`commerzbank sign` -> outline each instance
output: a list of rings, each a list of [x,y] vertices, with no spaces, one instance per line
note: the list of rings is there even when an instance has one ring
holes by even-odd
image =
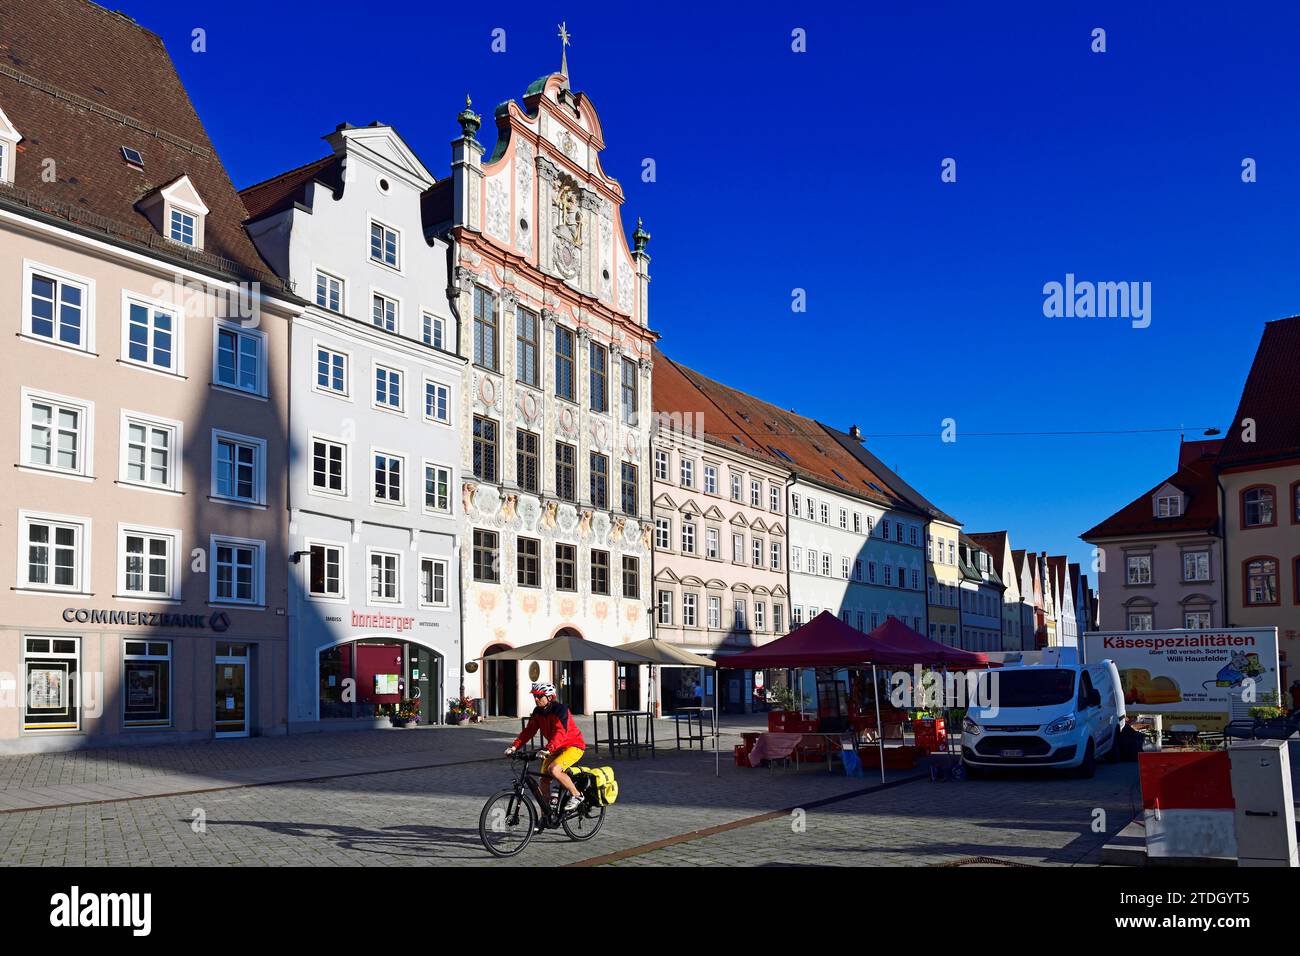
[[[147,611],[130,611],[72,607],[63,609],[62,615],[64,622],[82,624],[100,624],[177,629],[209,629],[218,633],[226,631],[230,625],[230,620],[225,611],[216,611],[210,615]]]

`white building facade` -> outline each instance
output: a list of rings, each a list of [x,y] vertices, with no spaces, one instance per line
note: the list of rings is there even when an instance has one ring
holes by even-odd
[[[810,620],[823,610],[829,610],[850,625],[866,633],[892,615],[923,634],[926,616],[925,571],[922,548],[925,520],[797,476],[789,492],[790,596],[794,626]]]
[[[392,128],[377,125],[361,128],[342,126],[327,138],[335,152],[304,177],[269,181],[244,192],[255,213],[248,229],[265,257],[313,303],[291,327],[288,505],[291,560],[289,702],[291,728],[367,726],[409,700],[425,724],[443,720],[445,698],[458,691],[461,660],[458,572],[461,397],[463,360],[455,353],[456,331],[447,296],[447,243],[425,230],[420,199],[435,180]]]

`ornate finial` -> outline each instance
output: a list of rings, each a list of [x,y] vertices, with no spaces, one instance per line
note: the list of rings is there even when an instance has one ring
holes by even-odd
[[[471,108],[471,98],[467,92],[465,110],[458,115],[457,119],[462,129],[463,136],[468,139],[473,140],[481,124],[481,116],[473,112]]]
[[[562,42],[562,61],[559,73],[568,78],[567,56],[567,47],[571,41],[571,35],[567,32],[566,22],[562,22],[558,27],[558,35]]]
[[[634,250],[639,253],[644,251],[646,245],[651,238],[650,234],[644,230],[641,217],[638,217],[637,223],[637,227],[633,234],[634,246]]]

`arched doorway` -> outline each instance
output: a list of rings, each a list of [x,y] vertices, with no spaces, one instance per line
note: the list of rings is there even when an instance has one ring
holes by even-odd
[[[555,661],[553,665],[553,679],[556,686],[558,699],[574,714],[585,714],[585,664],[581,661]],[[559,630],[554,637],[572,637],[581,638],[581,634],[574,629],[565,627]]]
[[[485,708],[488,716],[499,716],[514,717],[518,716],[518,661],[484,661],[484,680]],[[509,649],[505,644],[496,644],[487,648],[484,653],[485,657],[489,655]]]

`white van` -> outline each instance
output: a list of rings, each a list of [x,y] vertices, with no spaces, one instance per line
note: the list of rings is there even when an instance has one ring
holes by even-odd
[[[1001,767],[1043,767],[1075,769],[1079,776],[1091,777],[1097,760],[1115,751],[1126,708],[1117,668],[1110,659],[1089,664],[1053,663],[1008,666],[980,674],[981,686],[989,688],[988,699],[968,708],[962,727],[962,754],[967,773],[973,776],[986,769]]]

